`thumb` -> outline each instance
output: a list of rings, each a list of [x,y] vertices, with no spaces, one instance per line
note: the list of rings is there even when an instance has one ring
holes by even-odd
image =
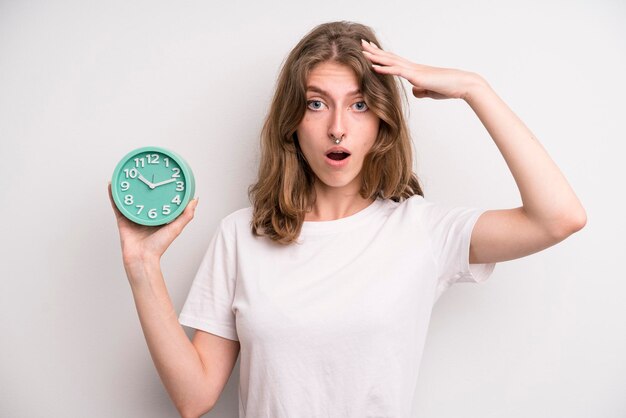
[[[187,206],[183,212],[178,218],[168,225],[172,230],[172,231],[177,237],[190,221],[194,218],[195,212],[199,199],[197,197],[189,202]]]
[[[417,98],[429,98],[437,100],[444,99],[449,98],[445,95],[436,92],[432,90],[431,90],[415,87],[412,88],[413,95]]]

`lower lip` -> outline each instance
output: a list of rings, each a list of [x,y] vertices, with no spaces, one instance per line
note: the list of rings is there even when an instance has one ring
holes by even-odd
[[[325,158],[327,164],[333,167],[338,168],[344,167],[348,162],[350,155],[342,160],[335,160],[331,159],[328,157]]]

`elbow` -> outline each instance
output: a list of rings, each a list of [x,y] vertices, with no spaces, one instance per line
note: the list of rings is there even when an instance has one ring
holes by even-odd
[[[582,220],[576,225],[578,225],[576,231],[578,231],[582,229],[582,228],[586,226],[587,220],[586,214],[584,214],[584,217],[580,219]]]
[[[581,207],[580,209],[572,219],[570,222],[570,227],[573,233],[577,232],[582,229],[586,225],[587,221],[587,215],[585,210]]]
[[[185,405],[175,405],[181,418],[198,418],[212,410],[214,405],[194,405],[189,404]]]
[[[573,234],[579,231],[584,228],[587,223],[587,218],[586,211],[581,207],[579,211],[575,213],[569,214],[567,218],[562,222],[560,226],[556,232],[556,236],[561,239],[564,239]]]
[[[211,411],[210,410],[210,409],[199,412],[196,411],[184,410],[179,409],[178,411],[180,415],[181,418],[199,418],[203,415]]]

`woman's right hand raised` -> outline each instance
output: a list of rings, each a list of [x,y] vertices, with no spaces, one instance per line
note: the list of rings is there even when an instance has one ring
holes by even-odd
[[[115,214],[120,238],[123,261],[129,281],[142,280],[147,265],[151,263],[158,265],[160,258],[173,241],[178,237],[186,225],[193,219],[198,200],[197,198],[191,200],[181,215],[170,223],[162,226],[145,226],[137,224],[124,217],[114,203],[111,190],[110,182],[108,188],[109,199]]]

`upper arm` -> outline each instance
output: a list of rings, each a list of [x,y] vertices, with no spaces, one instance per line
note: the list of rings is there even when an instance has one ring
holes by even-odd
[[[192,342],[198,353],[204,367],[208,381],[207,383],[211,401],[211,408],[216,404],[231,374],[239,354],[240,348],[240,342],[225,338],[200,330],[196,330],[192,340]]]
[[[469,262],[473,264],[498,262],[520,258],[542,250],[558,243],[577,230],[581,228],[564,222],[548,227],[537,222],[528,217],[522,206],[517,208],[500,210],[487,210],[478,218],[472,232],[471,238]]]

